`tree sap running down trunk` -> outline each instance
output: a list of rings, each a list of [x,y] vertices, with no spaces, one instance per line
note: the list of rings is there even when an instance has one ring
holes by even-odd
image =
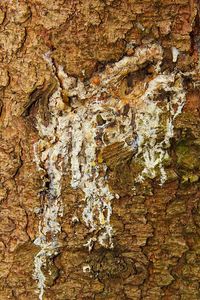
[[[80,188],[83,192],[86,205],[83,210],[82,217],[90,233],[95,232],[86,243],[90,252],[96,240],[105,248],[113,248],[112,236],[113,229],[110,223],[112,211],[112,200],[116,197],[109,189],[107,167],[103,157],[99,161],[98,156],[107,147],[112,150],[112,145],[120,145],[125,157],[132,155],[136,150],[135,159],[140,161],[143,169],[136,178],[136,182],[145,180],[145,176],[151,178],[156,178],[156,172],[160,173],[161,185],[168,179],[164,169],[164,162],[169,159],[167,150],[170,146],[170,140],[173,136],[174,119],[181,113],[185,100],[185,93],[182,83],[182,76],[177,71],[171,74],[161,73],[160,66],[162,58],[162,50],[160,46],[154,45],[137,48],[134,56],[126,57],[98,75],[98,87],[93,84],[81,87],[82,95],[78,94],[79,89],[75,78],[67,76],[59,65],[57,74],[52,61],[48,58],[53,75],[60,86],[49,99],[50,119],[48,126],[43,125],[43,121],[38,116],[38,128],[41,139],[34,146],[38,170],[45,170],[49,179],[47,192],[47,201],[44,205],[41,223],[39,229],[39,234],[34,243],[42,248],[35,258],[35,269],[34,276],[37,280],[40,293],[39,298],[42,300],[45,286],[45,276],[42,271],[42,267],[46,266],[46,259],[51,259],[58,254],[60,245],[57,241],[56,235],[60,232],[61,227],[57,220],[59,213],[62,209],[61,191],[62,179],[63,174],[71,174],[71,185],[73,189]],[[155,66],[155,75],[153,72],[147,82],[143,82],[143,91],[140,86],[140,95],[135,88],[128,95],[124,94],[121,99],[116,95],[111,93],[110,89],[118,86],[121,80],[131,72],[137,72],[149,58],[154,59],[154,55],[160,56]],[[67,106],[62,97],[62,87],[69,91],[69,96],[73,97],[71,107]],[[167,93],[167,97],[157,98],[163,93]],[[162,116],[167,113],[167,118],[162,122]],[[46,236],[50,231],[50,241]],[[158,134],[162,135],[158,143]],[[127,112],[123,113],[126,107]],[[132,189],[135,189],[134,183]]]

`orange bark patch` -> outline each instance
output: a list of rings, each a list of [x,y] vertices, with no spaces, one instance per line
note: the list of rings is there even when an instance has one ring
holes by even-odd
[[[194,111],[194,112],[199,110],[200,108],[200,95],[198,90],[193,90],[195,91],[188,92],[186,96],[186,103],[184,109],[184,111]]]

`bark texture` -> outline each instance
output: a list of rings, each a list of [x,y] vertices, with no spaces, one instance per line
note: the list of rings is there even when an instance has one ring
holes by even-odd
[[[200,62],[199,58],[200,44],[199,5],[198,0],[50,0],[1,0],[0,11],[0,181],[0,299],[67,300],[77,299],[190,300],[200,300],[200,189]]]

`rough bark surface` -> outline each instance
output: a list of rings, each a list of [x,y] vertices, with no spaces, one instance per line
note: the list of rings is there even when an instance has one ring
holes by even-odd
[[[1,0],[0,7],[0,111],[1,115],[0,176],[0,299],[49,299],[54,300],[91,299],[200,300],[200,205],[199,199],[200,161],[200,80],[199,65],[200,37],[198,0],[55,0]]]

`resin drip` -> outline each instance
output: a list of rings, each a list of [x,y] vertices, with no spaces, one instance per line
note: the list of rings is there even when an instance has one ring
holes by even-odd
[[[142,104],[137,111],[135,120],[136,124],[137,140],[138,150],[137,157],[142,157],[144,168],[141,174],[139,175],[137,180],[143,181],[145,177],[153,179],[159,174],[161,185],[167,180],[167,176],[163,166],[163,163],[169,159],[167,149],[170,145],[170,140],[173,136],[174,120],[181,112],[185,102],[185,93],[182,84],[182,80],[179,74],[173,74],[167,75],[158,74],[154,79],[149,82],[148,87],[141,98]],[[167,91],[167,96],[164,95]]]
[[[48,259],[52,259],[59,251],[59,244],[57,236],[61,229],[58,218],[62,216],[62,207],[61,194],[62,182],[61,184],[64,168],[67,163],[67,158],[70,135],[69,126],[69,120],[66,112],[59,113],[63,110],[64,104],[61,95],[61,88],[59,87],[49,99],[49,108],[50,116],[49,125],[45,126],[41,118],[37,117],[37,127],[40,139],[34,146],[35,161],[39,171],[44,175],[42,175],[44,186],[43,185],[45,195],[44,198],[45,202],[43,207],[41,208],[43,212],[40,217],[39,230],[38,236],[34,242],[41,249],[36,256],[34,262],[35,263],[34,278],[38,281],[39,299],[42,300],[45,286],[45,276],[43,272],[45,268]],[[48,187],[45,187],[46,183],[48,183]]]
[[[37,280],[40,293],[39,298],[42,299],[45,286],[45,276],[43,272],[47,261],[55,256],[59,251],[60,244],[58,239],[61,226],[58,220],[62,215],[62,205],[61,196],[63,174],[71,175],[71,188],[82,190],[84,196],[83,203],[82,220],[88,228],[89,239],[84,244],[91,250],[95,242],[110,249],[114,246],[112,237],[114,231],[111,225],[112,201],[116,196],[109,188],[109,171],[105,161],[98,161],[98,154],[107,147],[118,144],[122,145],[120,149],[131,151],[133,160],[140,160],[143,168],[141,172],[135,177],[135,182],[159,176],[162,185],[168,177],[163,166],[168,157],[167,149],[170,145],[170,140],[173,136],[174,120],[181,113],[185,100],[185,95],[182,84],[182,79],[178,71],[169,74],[161,73],[160,66],[163,54],[162,48],[155,44],[136,48],[133,56],[123,58],[119,61],[106,67],[104,71],[94,75],[96,79],[85,82],[67,75],[62,66],[55,66],[47,53],[45,58],[51,68],[53,77],[57,80],[58,86],[57,91],[50,97],[48,109],[50,114],[49,125],[45,126],[41,118],[37,118],[38,122],[37,127],[40,139],[34,146],[35,161],[44,183],[44,188],[48,179],[48,187],[45,194],[45,201],[39,227],[39,234],[34,243],[41,249],[35,258],[35,267],[34,276]],[[151,61],[155,71],[143,81],[138,80],[127,93],[124,89],[126,77],[143,69],[145,63]],[[70,98],[70,102],[66,105],[62,98],[63,92]]]

